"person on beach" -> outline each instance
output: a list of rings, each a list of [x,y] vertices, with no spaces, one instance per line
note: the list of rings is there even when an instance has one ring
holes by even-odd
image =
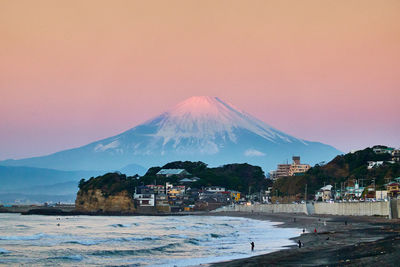
[[[302,246],[302,244],[300,240],[298,240],[298,247],[301,248]]]
[[[254,245],[255,247],[254,242],[249,243],[251,244],[251,251],[254,251]]]

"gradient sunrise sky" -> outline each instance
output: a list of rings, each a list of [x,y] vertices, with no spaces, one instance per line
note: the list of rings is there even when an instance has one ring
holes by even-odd
[[[192,95],[217,96],[279,129],[297,137],[329,144],[345,152],[378,144],[400,147],[400,0],[344,0],[208,1],[116,1],[72,1],[32,1],[0,0],[0,159],[36,156],[83,145],[96,140],[117,134],[153,117]]]

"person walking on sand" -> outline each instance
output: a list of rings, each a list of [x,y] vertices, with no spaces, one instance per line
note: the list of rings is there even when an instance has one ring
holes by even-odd
[[[251,244],[251,251],[254,251],[254,245],[255,247],[254,242],[249,243]]]

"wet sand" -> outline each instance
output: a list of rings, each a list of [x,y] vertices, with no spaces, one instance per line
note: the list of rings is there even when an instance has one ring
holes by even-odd
[[[391,220],[379,217],[360,217],[323,215],[317,216],[309,216],[301,214],[272,214],[256,213],[234,212],[220,212],[212,215],[220,216],[243,217],[260,220],[266,220],[284,223],[277,227],[289,227],[304,228],[307,232],[298,237],[292,238],[296,243],[299,239],[305,246],[299,249],[297,245],[290,246],[286,249],[271,253],[252,257],[225,262],[215,263],[210,266],[345,266],[372,266],[378,264],[382,266],[400,266],[400,220]],[[315,228],[318,233],[313,233]],[[255,247],[257,250],[257,243]]]

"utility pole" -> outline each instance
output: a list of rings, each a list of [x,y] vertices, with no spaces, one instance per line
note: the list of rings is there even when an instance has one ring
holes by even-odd
[[[305,186],[305,201],[307,204],[307,183]]]

